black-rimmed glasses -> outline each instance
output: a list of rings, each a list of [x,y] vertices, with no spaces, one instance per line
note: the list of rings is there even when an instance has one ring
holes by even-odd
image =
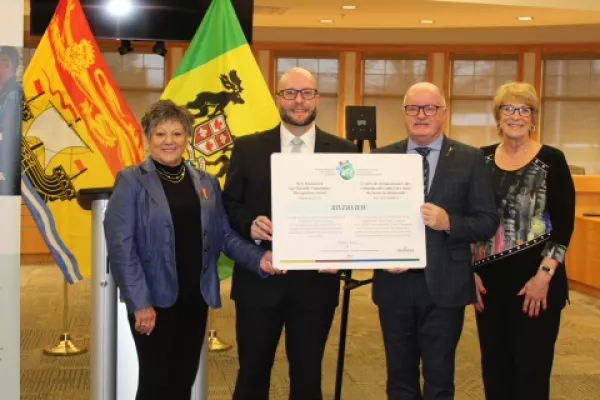
[[[286,100],[296,100],[297,96],[299,92],[304,100],[313,100],[318,93],[318,89],[306,88],[304,89],[286,89],[280,90],[277,94],[282,97]]]
[[[505,116],[510,116],[514,115],[515,112],[518,111],[520,116],[523,117],[531,116],[533,112],[531,108],[523,106],[519,107],[517,107],[510,105],[500,105],[498,108],[502,114],[507,115]]]
[[[429,105],[420,106],[416,105],[406,105],[404,107],[406,115],[415,116],[419,115],[419,114],[422,109],[426,116],[435,116],[440,108],[445,108],[445,106]]]

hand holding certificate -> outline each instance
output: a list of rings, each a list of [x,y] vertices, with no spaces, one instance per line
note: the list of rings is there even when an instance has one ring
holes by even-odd
[[[274,153],[271,158],[272,184],[273,256],[274,264],[283,270],[304,269],[360,269],[423,268],[426,264],[425,229],[420,211],[423,200],[422,156],[389,154],[372,155],[364,154],[288,154]]]

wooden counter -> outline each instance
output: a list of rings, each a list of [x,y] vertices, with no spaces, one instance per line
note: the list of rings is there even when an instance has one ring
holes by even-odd
[[[587,212],[595,212],[600,213],[600,176],[574,176],[576,194],[575,229],[566,256],[567,273],[570,281],[571,288],[600,298],[600,217],[587,217],[582,215]]]

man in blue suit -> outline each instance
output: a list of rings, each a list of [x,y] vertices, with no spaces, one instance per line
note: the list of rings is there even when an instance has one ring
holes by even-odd
[[[454,374],[455,352],[463,327],[465,306],[476,301],[475,283],[471,261],[470,242],[486,239],[494,235],[498,224],[495,202],[483,155],[479,150],[446,137],[442,131],[447,112],[444,96],[434,84],[418,83],[409,88],[404,99],[405,123],[409,138],[377,150],[372,153],[420,154],[423,158],[425,201],[421,208],[423,221],[426,226],[427,264],[424,270],[409,270],[398,268],[375,271],[373,285],[373,300],[378,305],[387,361],[387,392],[389,400],[449,400],[454,398]],[[424,379],[424,391],[420,387],[420,360],[422,364]]]

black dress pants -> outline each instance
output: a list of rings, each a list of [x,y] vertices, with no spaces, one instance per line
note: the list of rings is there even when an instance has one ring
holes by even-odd
[[[455,390],[454,381],[456,348],[462,331],[464,320],[464,307],[439,307],[433,302],[423,273],[412,273],[408,272],[399,283],[399,300],[388,307],[378,307],[385,348],[387,367],[387,394],[389,400],[453,400]],[[420,363],[422,359],[424,386],[422,392],[420,385]]]
[[[476,314],[479,335],[483,378],[487,400],[548,400],[550,395],[550,378],[554,354],[554,348],[558,333],[560,322],[561,309],[549,309],[541,312],[539,317],[531,318],[521,311],[523,297],[516,298],[512,303],[495,303],[484,298],[484,312]]]
[[[240,365],[233,400],[269,400],[270,379],[276,350],[284,325],[285,326],[286,352],[289,363],[290,391],[289,400],[322,400],[321,382],[322,376],[321,372],[323,355],[335,310],[335,305],[312,307],[306,307],[299,299],[282,301],[279,305],[272,307],[264,307],[247,306],[236,301],[236,333],[238,345],[238,355]]]
[[[138,356],[139,370],[138,388],[135,400],[190,400],[192,387],[198,370],[201,350],[205,334],[208,307],[198,292],[197,299],[185,301],[178,300],[171,308],[156,308],[156,327],[150,335],[143,335],[134,330],[135,318],[133,314],[129,314],[129,320]]]

